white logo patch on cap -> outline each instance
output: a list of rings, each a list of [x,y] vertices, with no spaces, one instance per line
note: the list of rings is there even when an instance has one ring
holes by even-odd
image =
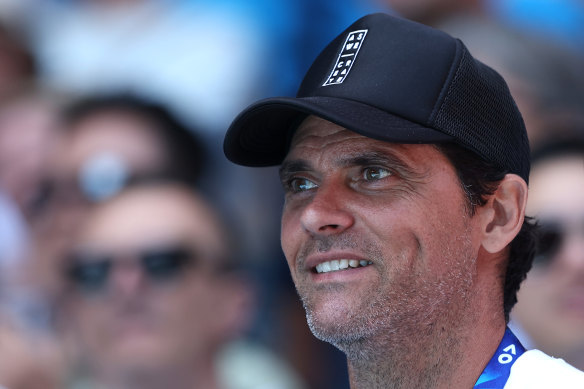
[[[349,33],[344,44],[344,46],[337,60],[335,65],[323,86],[338,84],[341,84],[345,79],[351,69],[364,40],[368,30],[358,30]]]

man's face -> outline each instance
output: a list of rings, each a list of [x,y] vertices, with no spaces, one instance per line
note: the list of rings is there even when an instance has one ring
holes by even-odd
[[[78,247],[73,251],[77,256],[75,273],[70,273],[75,287],[71,294],[68,317],[92,361],[106,371],[113,369],[129,372],[133,370],[176,367],[199,362],[228,336],[228,308],[235,286],[230,287],[228,281],[215,273],[215,262],[222,253],[223,241],[215,220],[200,200],[187,195],[188,191],[164,187],[160,189],[147,187],[134,189],[103,205],[91,214],[78,240]],[[109,261],[107,274],[104,278],[104,261]],[[150,261],[148,270],[144,265],[146,260]]]
[[[513,315],[533,340],[536,346],[550,354],[566,358],[575,350],[584,350],[584,158],[573,156],[545,160],[533,166],[530,178],[530,193],[526,214],[538,217],[545,231],[556,231],[560,238],[551,251],[536,260],[518,294],[518,304],[514,307]]]
[[[108,196],[95,197],[105,189],[110,194],[120,189],[117,185],[124,183],[129,176],[153,174],[162,170],[167,163],[163,142],[146,119],[129,113],[110,111],[88,116],[73,127],[57,133],[59,137],[46,165],[46,184],[38,211],[43,211],[34,221],[34,227],[40,240],[38,257],[43,259],[38,261],[37,271],[48,288],[53,288],[60,274],[54,274],[55,267],[49,258],[57,256],[64,250],[69,241],[68,237],[77,227],[88,211],[92,202],[103,199]]]
[[[316,117],[309,117],[295,133],[290,150],[281,168],[281,176],[285,191],[285,203],[282,220],[281,242],[293,279],[307,311],[309,324],[316,336],[339,346],[378,335],[395,336],[396,340],[416,334],[418,338],[434,326],[458,321],[472,293],[475,265],[479,246],[475,218],[470,217],[455,169],[433,145],[401,145],[376,140],[362,136]]]

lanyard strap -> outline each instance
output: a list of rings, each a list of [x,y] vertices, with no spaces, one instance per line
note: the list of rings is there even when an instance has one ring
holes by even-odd
[[[479,378],[475,384],[473,389],[503,389],[510,375],[511,367],[521,354],[525,353],[525,349],[508,327],[498,348]]]

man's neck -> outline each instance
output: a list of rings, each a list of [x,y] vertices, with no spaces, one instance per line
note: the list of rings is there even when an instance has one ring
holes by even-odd
[[[472,328],[460,326],[453,330],[441,331],[430,329],[424,332],[420,330],[408,337],[403,337],[400,342],[395,339],[384,339],[366,340],[347,353],[351,389],[389,389],[412,388],[472,388],[478,378],[496,350],[504,334],[505,324],[503,320],[496,320],[486,325],[477,320]]]

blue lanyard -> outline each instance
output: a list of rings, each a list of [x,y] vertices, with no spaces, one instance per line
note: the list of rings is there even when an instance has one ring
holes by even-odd
[[[525,353],[525,349],[508,327],[498,348],[479,378],[475,384],[473,389],[497,389],[504,388],[510,374],[511,367],[521,354]]]

